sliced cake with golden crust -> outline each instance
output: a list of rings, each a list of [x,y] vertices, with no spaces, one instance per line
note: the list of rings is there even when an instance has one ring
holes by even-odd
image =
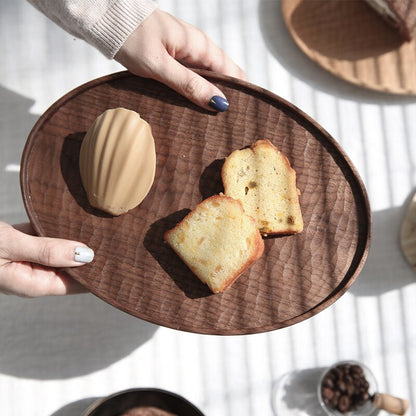
[[[251,147],[233,151],[226,159],[222,168],[222,177],[225,195],[240,201],[246,213],[255,219],[262,235],[296,234],[303,230],[303,220],[299,202],[299,191],[296,184],[296,173],[292,168],[288,159],[268,140],[258,140]]]
[[[165,233],[165,240],[198,278],[209,287],[213,293],[219,293],[227,290],[247,268],[260,258],[264,250],[264,242],[257,228],[255,220],[246,214],[240,202],[236,200],[223,195],[216,195],[206,199],[200,203],[180,222],[172,229]]]

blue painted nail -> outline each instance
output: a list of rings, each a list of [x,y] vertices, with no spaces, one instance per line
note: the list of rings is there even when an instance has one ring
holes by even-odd
[[[214,96],[210,99],[209,104],[209,106],[216,110],[220,112],[223,112],[227,110],[229,106],[229,102],[224,98],[220,96]]]
[[[94,256],[94,251],[91,249],[87,247],[77,247],[75,250],[74,256],[74,260],[77,262],[82,263],[89,263],[93,260]]]

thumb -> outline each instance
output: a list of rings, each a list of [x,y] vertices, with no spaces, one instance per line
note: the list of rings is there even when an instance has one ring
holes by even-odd
[[[182,64],[167,54],[163,63],[163,70],[159,70],[155,78],[187,98],[194,103],[201,107],[214,111],[224,112],[229,108],[229,103],[222,91],[204,78]]]
[[[40,264],[52,267],[68,267],[79,266],[92,261],[94,256],[93,250],[79,242],[55,238],[39,237],[32,236],[21,232],[11,227],[1,229],[0,256],[11,261],[23,261]]]

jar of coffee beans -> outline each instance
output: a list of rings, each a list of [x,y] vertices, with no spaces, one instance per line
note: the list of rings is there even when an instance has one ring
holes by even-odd
[[[324,372],[319,382],[318,389],[318,398],[323,408],[328,415],[346,415],[363,416],[375,415],[379,412],[372,404],[371,400],[373,395],[377,390],[376,380],[370,370],[362,364],[354,361],[344,361],[335,364]]]

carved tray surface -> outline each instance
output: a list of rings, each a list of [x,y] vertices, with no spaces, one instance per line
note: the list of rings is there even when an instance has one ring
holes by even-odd
[[[366,258],[370,239],[370,211],[365,189],[354,167],[336,141],[314,121],[291,104],[263,89],[245,82],[204,71],[199,72],[222,89],[230,102],[229,111],[217,114],[202,110],[160,83],[121,72],[96,79],[73,90],[52,105],[41,117],[30,133],[22,158],[21,181],[23,198],[31,223],[39,235],[79,240],[95,250],[95,259],[91,264],[64,270],[94,294],[115,307],[137,317],[163,326],[196,333],[229,335],[264,332],[292,325],[314,315],[333,303],[350,287],[360,271]],[[262,257],[224,293],[215,295],[193,275],[163,240],[164,231],[171,228],[202,200],[222,190],[220,171],[224,158],[234,150],[244,147],[261,138],[268,138],[287,156],[296,172],[305,229],[300,235],[265,239],[265,251]],[[119,217],[112,217],[90,206],[81,183],[78,165],[80,144],[86,132],[97,116],[107,108],[123,107],[137,111],[151,125],[156,144],[157,162],[155,181],[149,194],[138,207]]]

